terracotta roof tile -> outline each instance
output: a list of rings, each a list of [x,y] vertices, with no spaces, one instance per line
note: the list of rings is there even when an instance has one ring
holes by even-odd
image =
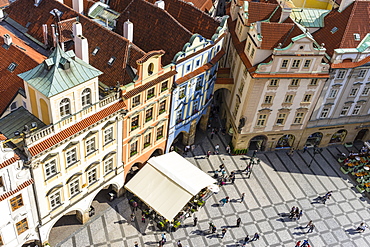
[[[265,20],[269,18],[277,7],[279,7],[279,5],[277,4],[260,2],[256,2],[250,1],[248,5],[248,16],[247,25],[249,25],[252,23],[256,23],[254,22]]]
[[[293,23],[280,23],[262,22],[261,25],[261,30],[262,38],[261,49],[270,50],[274,48],[276,48],[279,43],[282,43],[282,47],[286,46],[292,42],[292,38],[299,35],[303,33],[301,29],[296,25]]]
[[[124,101],[120,101],[90,116],[60,132],[37,144],[28,148],[30,154],[34,156],[50,148],[58,143],[75,134],[83,130],[101,120],[116,112],[125,107]]]
[[[17,193],[23,189],[34,183],[34,181],[35,180],[31,179],[27,181],[26,181],[18,186],[17,187],[16,189],[11,191],[7,192],[0,196],[0,201],[2,201]]]
[[[11,158],[6,160],[7,161],[5,161],[1,163],[0,164],[0,169],[1,169],[14,163],[21,158],[19,156],[15,154],[14,157]]]
[[[0,0],[0,8],[3,8],[9,5],[9,1],[7,0]]]
[[[162,55],[166,53],[162,50],[158,50],[160,51],[151,51],[149,52],[144,56],[136,61],[137,63],[141,64],[145,62],[150,58],[153,56],[158,55]]]
[[[76,18],[72,18],[70,19],[63,20],[59,22],[58,21],[59,33],[59,41],[61,42],[65,42],[73,40],[73,34],[71,31],[73,28],[73,23],[76,22]]]
[[[361,66],[370,62],[370,56],[369,56],[357,62],[345,62],[333,64],[331,64],[331,67],[335,69],[340,68],[353,68]]]
[[[192,3],[194,6],[195,7],[201,10],[202,11],[210,11],[210,9],[211,9],[213,5],[212,0],[182,0],[184,1],[190,3],[188,4]]]
[[[0,141],[8,140],[7,139],[7,138],[4,134],[0,134]]]

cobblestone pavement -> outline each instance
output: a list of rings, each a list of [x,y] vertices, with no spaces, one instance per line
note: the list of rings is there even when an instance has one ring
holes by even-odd
[[[245,246],[293,246],[297,240],[309,239],[311,246],[319,247],[336,246],[358,246],[363,247],[370,246],[370,229],[361,234],[355,231],[356,227],[363,221],[370,223],[369,200],[356,191],[348,176],[341,173],[335,157],[340,151],[348,154],[349,150],[342,146],[332,146],[325,148],[321,154],[317,154],[310,168],[307,166],[313,158],[313,149],[304,153],[298,150],[292,157],[288,156],[286,150],[258,153],[257,157],[261,159],[262,163],[253,167],[252,174],[249,179],[238,171],[245,169],[249,156],[230,156],[225,154],[226,138],[219,134],[212,139],[202,134],[194,151],[184,156],[192,163],[212,176],[214,169],[218,168],[221,163],[225,163],[227,172],[237,171],[235,184],[228,184],[222,187],[219,193],[210,198],[202,209],[196,213],[198,220],[198,225],[194,227],[191,219],[187,219],[182,227],[175,232],[167,235],[168,242],[164,246],[177,246],[176,241],[181,240],[183,246],[200,247],[240,246],[241,241],[247,234],[252,235],[256,232],[260,233],[260,239],[249,243]],[[115,204],[100,215],[96,215],[84,226],[58,245],[63,247],[102,246],[134,246],[134,242],[138,241],[140,246],[157,246],[162,234],[150,223],[141,223],[141,218],[137,217],[135,223],[128,220],[131,212],[125,197],[116,199]],[[303,216],[299,221],[291,220],[284,215],[289,212],[293,205],[303,209]],[[208,224],[211,220],[216,226],[219,234],[223,228],[229,229],[223,239],[213,234],[208,233]],[[214,150],[215,144],[221,144],[220,155],[213,155],[208,159],[204,158],[207,150]],[[325,205],[316,199],[332,189],[333,195]],[[316,227],[312,233],[308,233],[305,227],[309,220],[313,220]],[[219,206],[219,200],[229,195],[231,202],[223,206]],[[238,200],[243,192],[247,196],[242,204]],[[238,216],[242,219],[241,227],[235,227]]]

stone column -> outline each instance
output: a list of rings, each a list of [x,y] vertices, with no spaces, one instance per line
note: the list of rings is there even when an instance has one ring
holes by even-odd
[[[80,223],[85,224],[89,219],[89,209],[85,210],[82,214],[80,211],[76,210],[76,218]]]
[[[197,124],[196,123],[196,119],[194,119],[191,123],[191,124],[190,128],[189,133],[183,133],[183,144],[186,145],[190,145],[194,144],[195,140],[196,128]]]
[[[202,118],[200,120],[199,126],[201,130],[206,131],[207,131],[207,125],[210,113],[210,107],[208,107],[206,114],[202,115]]]

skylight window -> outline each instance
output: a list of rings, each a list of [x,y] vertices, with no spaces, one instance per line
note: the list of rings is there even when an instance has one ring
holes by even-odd
[[[10,70],[8,71],[13,72],[18,65],[19,64],[17,64],[13,62],[8,66],[7,70]]]
[[[93,50],[92,55],[94,56],[99,52],[100,48],[101,47],[97,47]]]
[[[338,31],[338,28],[337,27],[333,27],[330,32],[333,34]]]
[[[113,56],[109,59],[108,64],[109,65],[111,66],[114,62],[116,59],[117,58]]]
[[[356,41],[360,41],[360,34],[358,33],[354,33],[354,40]]]

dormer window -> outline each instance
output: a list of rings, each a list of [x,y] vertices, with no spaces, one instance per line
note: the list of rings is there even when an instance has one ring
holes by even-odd
[[[11,72],[13,72],[18,65],[19,64],[17,64],[13,62],[8,66],[7,70]]]
[[[109,59],[108,64],[108,65],[112,66],[112,65],[116,59],[117,58],[113,56]]]
[[[148,66],[148,74],[149,76],[153,74],[154,68],[154,64],[152,63],[151,62]]]
[[[60,103],[60,115],[62,118],[67,116],[71,114],[70,111],[70,100],[67,98],[63,99]]]
[[[360,41],[360,34],[358,33],[354,33],[354,40],[356,41]]]
[[[97,47],[93,50],[92,55],[94,56],[99,52],[100,48],[101,47]]]
[[[81,96],[82,102],[82,107],[85,107],[91,104],[91,89],[87,88],[85,89],[84,89]]]
[[[338,28],[337,27],[333,27],[330,32],[333,34],[338,31]]]

